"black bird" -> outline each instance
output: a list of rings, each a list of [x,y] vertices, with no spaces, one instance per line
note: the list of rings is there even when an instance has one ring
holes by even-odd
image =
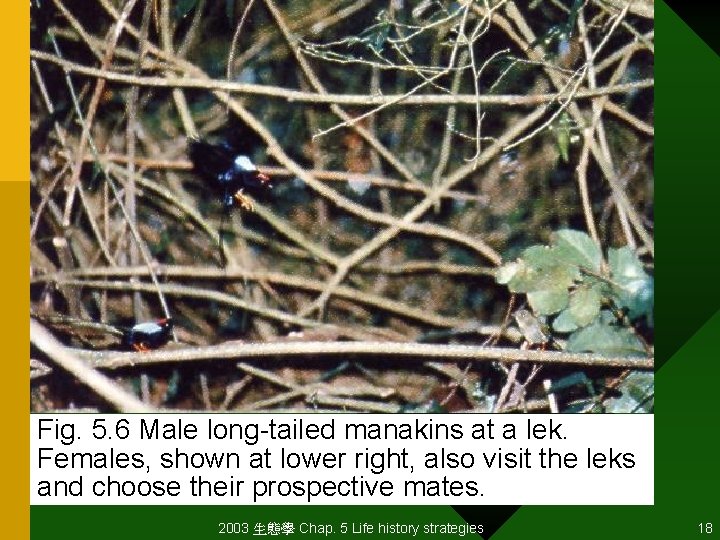
[[[162,347],[171,339],[174,321],[170,318],[140,323],[130,327],[118,326],[92,321],[79,319],[63,315],[47,315],[31,312],[31,316],[35,318],[60,333],[71,337],[94,349],[119,349],[141,351],[145,351]]]
[[[271,188],[271,179],[265,174],[260,172],[248,156],[241,154],[226,142],[213,144],[200,140],[190,140],[189,155],[195,170],[198,174],[211,182],[215,190],[221,194],[223,205],[229,210],[237,201],[243,209],[253,211],[253,201],[243,192],[260,193]]]
[[[173,319],[160,319],[156,321],[139,323],[128,329],[123,329],[123,344],[126,349],[143,352],[161,347],[168,343],[172,334],[173,324]]]

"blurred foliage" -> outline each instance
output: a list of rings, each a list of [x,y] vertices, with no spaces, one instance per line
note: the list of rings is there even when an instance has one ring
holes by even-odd
[[[612,413],[649,413],[654,412],[654,373],[634,372],[628,375],[618,386],[613,396],[608,399],[605,403],[605,411]]]

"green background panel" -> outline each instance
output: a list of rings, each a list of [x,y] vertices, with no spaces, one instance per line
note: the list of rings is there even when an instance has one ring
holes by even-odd
[[[655,507],[523,507],[492,537],[499,539],[532,538],[701,538],[697,524],[710,521],[719,526],[716,488],[718,484],[715,437],[717,430],[717,337],[720,333],[718,273],[717,227],[718,186],[717,157],[718,102],[718,56],[661,1],[655,2],[657,58],[656,71],[656,111],[658,130],[655,153],[657,244],[656,281],[657,285],[656,326],[661,329],[656,339],[657,374]],[[216,535],[219,520],[241,521],[252,515],[252,521],[306,521],[335,523],[368,521],[461,523],[461,519],[450,507],[32,507],[32,537],[38,540],[54,538],[209,538]],[[499,509],[477,507],[478,522],[490,522]],[[574,490],[592,490],[594,486],[567,486]],[[618,484],[618,491],[633,488]],[[699,3],[698,10],[708,7]]]

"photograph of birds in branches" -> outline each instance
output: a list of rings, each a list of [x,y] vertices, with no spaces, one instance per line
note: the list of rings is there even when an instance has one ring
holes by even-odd
[[[31,313],[30,386],[32,411],[133,411],[146,410],[446,412],[652,412],[654,387],[653,93],[654,35],[652,1],[560,0],[305,0],[92,0],[31,1]]]

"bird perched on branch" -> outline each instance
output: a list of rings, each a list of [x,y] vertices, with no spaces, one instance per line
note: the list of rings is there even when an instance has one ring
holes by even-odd
[[[172,336],[173,320],[169,318],[165,318],[154,321],[139,323],[131,327],[117,326],[98,322],[79,319],[63,315],[44,315],[36,313],[31,313],[32,316],[56,331],[69,336],[94,349],[122,349],[142,352],[159,348],[167,344]]]
[[[169,318],[164,318],[156,321],[139,323],[128,329],[123,329],[123,344],[126,348],[140,352],[144,352],[164,346],[171,338],[173,326],[173,320]]]
[[[520,309],[514,313],[515,320],[525,340],[524,345],[528,348],[536,347],[544,350],[549,346],[556,349],[561,350],[560,346],[554,339],[547,325],[529,311],[525,309]]]

